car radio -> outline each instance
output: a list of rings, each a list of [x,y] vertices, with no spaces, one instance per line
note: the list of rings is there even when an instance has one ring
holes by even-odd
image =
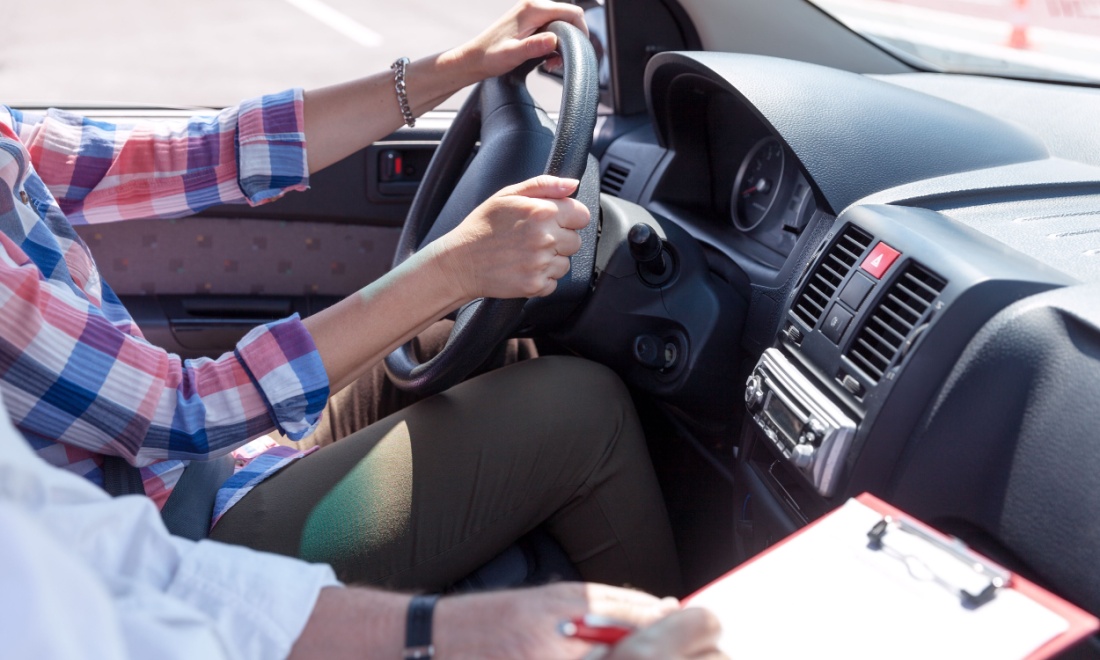
[[[776,348],[769,348],[764,352],[746,383],[745,396],[746,405],[754,420],[779,454],[807,478],[822,496],[831,496],[837,485],[839,474],[856,430],[856,423],[831,401]]]

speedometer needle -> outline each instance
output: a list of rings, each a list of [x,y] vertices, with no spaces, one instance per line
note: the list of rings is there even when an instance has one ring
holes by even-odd
[[[742,195],[745,199],[757,191],[765,195],[770,189],[770,182],[765,178],[759,178],[752,186],[742,191]]]

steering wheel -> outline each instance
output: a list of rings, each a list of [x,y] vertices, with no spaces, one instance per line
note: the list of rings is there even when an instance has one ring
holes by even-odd
[[[589,208],[592,220],[581,233],[582,247],[571,259],[571,267],[550,297],[529,299],[479,299],[466,304],[457,313],[453,329],[442,351],[426,362],[418,363],[409,342],[385,358],[386,371],[400,389],[424,395],[442,391],[461,381],[488,358],[501,341],[522,327],[528,331],[563,321],[588,293],[592,280],[598,220],[598,166],[590,154],[598,101],[598,68],[591,44],[579,28],[558,20],[545,28],[556,35],[564,67],[564,87],[557,126],[531,98],[524,80],[539,61],[529,61],[509,74],[482,82],[467,99],[438,147],[419,187],[402,230],[393,262],[394,268],[434,240],[458,226],[469,213],[501,188],[543,173],[582,180],[575,197]],[[469,157],[479,139],[480,147],[471,161]]]

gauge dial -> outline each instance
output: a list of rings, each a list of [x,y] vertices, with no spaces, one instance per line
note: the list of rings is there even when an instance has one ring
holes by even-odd
[[[757,142],[747,154],[738,172],[732,193],[731,206],[734,225],[743,231],[751,230],[760,224],[770,211],[774,204],[783,180],[785,161],[784,150],[780,142],[774,137],[768,137]]]

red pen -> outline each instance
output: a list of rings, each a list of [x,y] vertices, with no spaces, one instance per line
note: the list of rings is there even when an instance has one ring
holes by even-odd
[[[564,636],[573,638],[588,642],[609,645],[614,645],[634,631],[634,627],[627,623],[604,616],[593,614],[587,614],[583,616],[563,621],[558,626],[559,632]]]

